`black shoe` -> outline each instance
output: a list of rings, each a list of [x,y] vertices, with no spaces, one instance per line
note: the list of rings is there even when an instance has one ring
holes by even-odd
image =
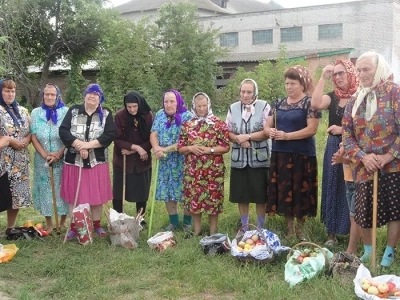
[[[148,227],[148,226],[145,220],[143,220],[140,222],[140,226],[141,225],[143,229],[147,229]]]

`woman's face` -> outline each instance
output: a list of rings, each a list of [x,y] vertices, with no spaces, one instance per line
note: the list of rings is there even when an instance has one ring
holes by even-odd
[[[337,87],[342,90],[347,91],[348,89],[348,79],[347,72],[343,64],[337,64],[336,66],[335,64],[334,70],[332,76],[332,78],[334,78]]]
[[[247,104],[251,103],[254,99],[254,95],[255,89],[254,84],[250,83],[245,83],[241,86],[240,91],[240,98],[243,104]]]
[[[172,115],[176,113],[177,109],[177,100],[175,94],[171,92],[169,92],[165,94],[164,99],[164,105],[165,111],[168,115]]]
[[[126,106],[127,110],[129,113],[130,114],[135,116],[137,114],[139,106],[138,107],[138,103],[126,103]]]
[[[356,72],[358,77],[360,81],[360,85],[363,87],[371,87],[373,82],[377,67],[373,62],[373,58],[371,57],[365,57],[357,62],[356,65]]]
[[[88,108],[95,109],[97,108],[100,102],[100,96],[95,92],[90,92],[92,93],[87,93],[85,97],[85,103]]]
[[[285,81],[285,87],[288,98],[289,97],[293,99],[296,99],[300,97],[304,94],[304,88],[302,84],[301,84],[299,80],[295,79],[286,78]]]
[[[195,100],[195,111],[198,117],[206,117],[208,113],[208,102],[206,97],[202,96],[198,96]]]
[[[57,91],[55,87],[53,86],[48,86],[46,87],[45,87],[43,96],[44,104],[49,107],[53,107],[55,105],[57,97]]]
[[[15,98],[15,88],[3,88],[2,91],[2,96],[4,100],[4,101],[7,105],[11,105],[14,102]]]

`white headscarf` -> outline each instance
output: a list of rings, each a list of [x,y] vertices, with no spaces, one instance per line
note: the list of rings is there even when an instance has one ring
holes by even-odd
[[[393,72],[391,68],[382,55],[376,53],[378,57],[378,62],[376,71],[374,77],[373,81],[370,87],[363,87],[361,81],[358,89],[355,94],[355,97],[357,97],[352,110],[353,119],[360,105],[363,101],[366,96],[366,109],[365,118],[368,122],[377,110],[377,105],[376,92],[375,87],[389,81],[393,81]]]
[[[192,113],[195,117],[195,125],[197,125],[199,121],[204,121],[208,124],[213,125],[214,123],[211,119],[212,116],[214,116],[211,107],[211,103],[210,99],[208,95],[202,92],[201,92],[194,94],[192,101],[192,107],[191,111]],[[195,98],[200,95],[203,95],[207,100],[207,115],[204,117],[202,117],[198,116],[195,107]]]
[[[243,109],[242,113],[242,117],[245,121],[247,118],[247,109],[251,108],[250,109],[251,115],[254,115],[255,113],[255,107],[254,107],[257,100],[258,94],[258,86],[256,82],[253,79],[247,78],[241,82],[240,87],[241,88],[243,84],[247,83],[249,81],[253,83],[254,85],[254,93],[253,97],[255,98],[253,101],[248,104],[243,104],[243,102],[242,101]]]

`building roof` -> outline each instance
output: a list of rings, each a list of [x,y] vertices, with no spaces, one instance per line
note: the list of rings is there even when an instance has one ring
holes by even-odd
[[[218,60],[218,62],[256,62],[266,60],[272,60],[277,58],[279,54],[279,50],[274,52],[264,52],[242,53],[230,53],[225,57]],[[333,49],[319,49],[315,50],[295,51],[288,51],[286,55],[287,59],[303,59],[315,57],[319,57],[335,55],[353,52],[355,50],[352,48],[337,48]]]
[[[227,8],[222,8],[209,0],[172,0],[174,2],[178,2],[185,1],[193,3],[197,5],[199,9],[218,13],[223,14],[229,14],[244,13],[264,11],[282,8],[281,6],[273,1],[267,3],[261,2],[257,0],[228,0]],[[156,10],[160,8],[165,4],[171,1],[171,0],[132,0],[115,8],[122,14],[126,14],[134,12],[138,12],[152,10]]]

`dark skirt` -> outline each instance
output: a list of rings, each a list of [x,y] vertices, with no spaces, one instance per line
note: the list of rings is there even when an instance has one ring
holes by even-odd
[[[230,194],[229,201],[233,203],[253,203],[262,204],[266,203],[267,199],[267,186],[268,180],[269,168],[252,168],[248,166],[242,169],[236,168],[231,168],[230,181]]]
[[[129,202],[145,202],[148,200],[151,181],[151,176],[152,170],[151,168],[143,172],[139,173],[126,174],[125,200]],[[123,178],[123,172],[113,169],[113,192],[114,200],[122,200]]]
[[[276,152],[272,152],[270,168],[270,178],[268,188],[268,192],[267,211],[269,215],[273,215],[278,214],[284,216],[293,216],[301,219],[305,217],[315,217],[317,212],[318,194],[318,182],[317,161],[316,157],[305,156],[293,153]]]
[[[327,233],[335,235],[336,234],[345,235],[349,234],[350,226],[350,214],[347,201],[343,169],[343,165],[341,164],[332,165],[332,156],[339,148],[339,144],[341,141],[341,136],[337,136],[329,135],[328,138],[324,155],[321,202],[321,220],[325,225]]]
[[[0,178],[0,212],[8,210],[8,209],[12,209],[12,197],[10,189],[10,186],[8,178],[8,174],[7,172],[2,176]]]
[[[378,195],[377,228],[385,225],[389,222],[400,220],[400,172],[396,172],[394,173],[379,173],[378,178]],[[365,182],[356,184],[355,217],[354,216],[355,222],[363,228],[372,228],[372,217],[373,195],[373,180]]]

